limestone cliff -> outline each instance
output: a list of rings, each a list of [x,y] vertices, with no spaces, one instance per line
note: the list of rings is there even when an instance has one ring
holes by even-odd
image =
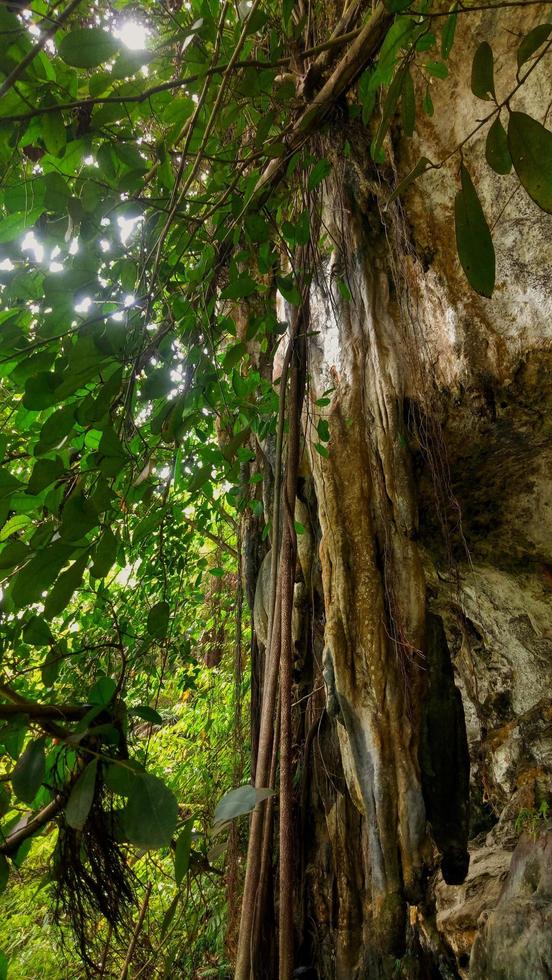
[[[299,497],[306,537],[298,540],[306,555],[298,567],[294,739],[298,770],[296,927],[299,943],[297,976],[344,979],[382,977],[544,978],[552,975],[551,850],[546,807],[552,788],[552,524],[550,387],[552,300],[549,269],[552,223],[518,187],[515,176],[497,177],[484,163],[484,129],[464,149],[491,225],[497,253],[497,288],[491,301],[469,290],[456,256],[452,211],[459,161],[455,155],[386,209],[390,190],[423,153],[435,161],[443,159],[481,117],[481,104],[469,92],[471,54],[480,40],[492,40],[500,92],[507,92],[515,75],[516,35],[543,19],[535,7],[460,17],[449,79],[432,86],[435,115],[420,122],[414,141],[405,141],[398,126],[391,131],[393,162],[385,182],[370,162],[370,135],[358,119],[336,118],[322,138],[335,166],[322,203],[323,246],[311,295],[305,449]],[[543,65],[516,96],[516,105],[543,119],[549,99]],[[319,420],[329,423],[328,454],[317,451]]]

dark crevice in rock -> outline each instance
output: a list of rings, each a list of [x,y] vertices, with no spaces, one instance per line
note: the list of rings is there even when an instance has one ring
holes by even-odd
[[[454,675],[443,623],[440,617],[428,613],[427,620],[427,655],[426,688],[423,713],[420,759],[424,800],[434,840],[442,855],[441,869],[447,884],[460,884],[467,874],[469,863],[467,847],[469,831],[469,781],[470,763],[463,707],[460,694],[454,682]]]

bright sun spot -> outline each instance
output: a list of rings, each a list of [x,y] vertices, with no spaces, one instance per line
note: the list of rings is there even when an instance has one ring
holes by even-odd
[[[29,231],[24,238],[21,244],[21,250],[34,252],[34,260],[38,263],[42,262],[44,255],[44,248],[36,239],[33,231]]]
[[[137,22],[131,20],[123,23],[119,28],[114,31],[115,36],[119,38],[128,49],[132,50],[142,50],[146,47],[147,31],[145,27]]]

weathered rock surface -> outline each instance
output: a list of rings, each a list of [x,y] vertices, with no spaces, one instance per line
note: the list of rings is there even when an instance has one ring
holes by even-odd
[[[519,839],[525,822],[540,831],[539,808],[552,794],[552,340],[552,223],[517,186],[515,174],[499,178],[484,164],[484,127],[466,147],[465,156],[493,230],[499,272],[492,302],[470,292],[456,257],[452,223],[458,156],[411,188],[400,205],[382,208],[389,189],[378,184],[370,163],[368,134],[358,122],[336,124],[328,144],[349,140],[351,155],[335,154],[335,178],[324,203],[324,222],[333,251],[320,257],[319,277],[312,290],[309,342],[310,399],[305,419],[308,454],[304,479],[311,535],[321,562],[297,574],[308,585],[302,657],[297,666],[296,744],[301,746],[301,798],[310,822],[297,828],[302,903],[297,918],[304,975],[330,980],[371,980],[378,977],[544,980],[552,975],[551,833]],[[500,99],[514,86],[517,38],[544,18],[533,7],[460,18],[449,80],[434,86],[435,116],[420,120],[416,140],[394,142],[395,164],[402,177],[423,153],[435,161],[443,159],[481,119],[481,102],[469,95],[471,58],[479,40],[492,41]],[[515,106],[543,119],[550,98],[542,65],[515,97]],[[320,420],[329,426],[328,455],[316,451]],[[343,301],[338,281],[346,281],[352,300]],[[325,685],[328,711],[317,694]]]
[[[530,977],[549,977],[552,972],[552,833],[548,830],[535,839],[525,834],[513,854],[507,879],[493,911],[485,914],[472,950],[469,973],[471,980],[526,980]]]

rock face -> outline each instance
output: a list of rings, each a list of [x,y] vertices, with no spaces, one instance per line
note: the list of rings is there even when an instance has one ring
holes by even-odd
[[[473,947],[470,965],[470,977],[474,980],[524,980],[528,977],[550,976],[552,972],[552,949],[550,937],[552,930],[552,832],[547,831],[534,841],[526,836],[521,840],[513,854],[507,879],[494,910],[485,916]]]
[[[305,587],[301,629],[297,631],[295,743],[300,774],[296,850],[298,854],[296,921],[301,975],[338,980],[399,976],[415,978],[547,978],[552,974],[551,839],[544,820],[552,788],[552,439],[552,297],[550,270],[552,218],[539,211],[511,176],[497,177],[484,162],[485,127],[465,146],[464,155],[491,225],[497,254],[497,288],[491,302],[471,293],[459,266],[452,228],[459,156],[409,190],[403,202],[384,208],[389,188],[378,183],[369,155],[369,135],[359,121],[338,121],[328,136],[328,155],[334,147],[334,176],[321,205],[331,251],[320,255],[318,277],[312,288],[309,345],[309,403],[305,418],[306,456],[300,494],[309,536],[316,543],[311,571],[297,570]],[[414,142],[393,135],[394,162],[402,177],[423,153],[435,161],[444,159],[481,117],[481,103],[470,94],[470,60],[479,41],[492,41],[500,99],[514,87],[517,39],[542,20],[536,6],[460,17],[449,79],[434,86],[435,115],[420,122]],[[515,106],[543,119],[548,105],[545,69],[541,65],[515,96]],[[321,421],[329,433],[328,453],[319,451]]]

